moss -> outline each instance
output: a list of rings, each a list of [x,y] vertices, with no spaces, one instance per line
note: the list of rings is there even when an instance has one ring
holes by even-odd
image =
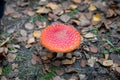
[[[75,9],[73,10],[69,13],[67,14],[71,17],[72,17],[80,11],[77,9]]]
[[[12,69],[12,68],[9,64],[7,67],[3,67],[2,71],[2,75],[7,76]]]
[[[39,21],[43,22],[46,21],[46,16],[41,16],[43,15],[34,14],[36,15],[31,16],[29,20],[29,22],[35,23],[33,22]]]

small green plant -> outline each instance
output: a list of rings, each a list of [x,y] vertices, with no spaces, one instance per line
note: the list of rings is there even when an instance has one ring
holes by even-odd
[[[2,71],[2,75],[7,76],[12,69],[12,68],[9,64],[7,67],[3,67]]]
[[[109,50],[104,50],[103,53],[105,54],[109,54],[115,52],[120,53],[120,47],[116,48],[112,48]]]
[[[92,31],[93,34],[97,35],[98,33],[98,28],[94,28]]]
[[[71,18],[72,17],[80,11],[77,9],[75,9],[68,14]]]
[[[40,77],[44,80],[52,80],[52,77],[56,75],[55,73],[56,67],[53,66],[51,67],[50,68],[51,71],[47,73],[44,73],[40,74]]]
[[[33,22],[39,21],[43,22],[46,21],[46,17],[41,15],[36,14],[32,16],[31,16],[29,20],[29,22],[35,23]]]

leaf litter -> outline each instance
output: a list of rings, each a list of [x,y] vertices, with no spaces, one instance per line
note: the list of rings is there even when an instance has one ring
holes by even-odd
[[[119,80],[120,70],[119,66],[120,66],[119,59],[120,61],[120,54],[119,56],[120,51],[119,47],[120,39],[119,35],[120,29],[119,31],[120,26],[119,22],[120,16],[119,18],[120,12],[119,10],[120,6],[120,2],[116,0],[116,1],[111,0],[113,1],[108,2],[104,1],[85,0],[73,0],[69,1],[69,0],[65,1],[61,0],[53,0],[51,1],[43,0],[39,1],[38,0],[34,1],[30,1],[26,2],[18,1],[13,2],[13,3],[8,0],[6,4],[5,15],[2,21],[5,26],[5,31],[7,32],[3,34],[0,34],[0,75],[2,75],[1,80],[6,80],[12,77],[12,79],[18,80],[22,80],[26,79],[33,80],[33,79],[38,80],[68,80],[89,79],[90,77],[88,76],[92,76],[91,80],[99,78],[103,79],[108,79],[108,74],[113,76],[109,76],[109,79],[113,80],[111,79]],[[71,25],[75,27],[81,34],[83,37],[83,41],[81,45],[75,50],[69,53],[67,53],[60,57],[57,57],[57,53],[50,52],[50,51],[46,49],[41,45],[39,40],[40,36],[41,33],[44,28],[50,24],[55,23],[53,22],[57,22]],[[102,77],[103,73],[108,73]],[[18,75],[14,75],[17,71]],[[6,69],[10,70],[8,73]],[[8,76],[3,75],[3,74],[7,74]],[[12,68],[8,67],[12,65]],[[95,70],[98,69],[98,71]]]

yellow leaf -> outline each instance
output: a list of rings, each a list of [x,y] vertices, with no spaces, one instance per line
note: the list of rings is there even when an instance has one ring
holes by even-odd
[[[39,13],[43,13],[45,9],[45,7],[41,7],[35,12]]]
[[[76,9],[77,7],[77,5],[73,4],[71,4],[70,7],[72,9]]]
[[[93,21],[100,21],[101,19],[101,15],[97,13],[98,14],[93,15]]]
[[[34,37],[36,38],[40,38],[40,31],[34,31],[33,34]]]
[[[89,11],[93,11],[97,9],[95,6],[91,5],[90,5],[89,9],[88,7]]]
[[[52,9],[53,10],[58,8],[59,6],[57,4],[53,3],[48,3],[46,7],[48,7]]]

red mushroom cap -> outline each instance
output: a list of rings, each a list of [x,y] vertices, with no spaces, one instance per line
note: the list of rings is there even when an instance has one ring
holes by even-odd
[[[42,45],[48,49],[53,52],[63,52],[61,53],[69,52],[77,48],[77,46],[78,48],[80,44],[82,39],[81,38],[80,34],[73,26],[63,25],[65,24],[61,24],[55,23],[57,24],[53,24],[45,28],[41,33],[40,40]]]

